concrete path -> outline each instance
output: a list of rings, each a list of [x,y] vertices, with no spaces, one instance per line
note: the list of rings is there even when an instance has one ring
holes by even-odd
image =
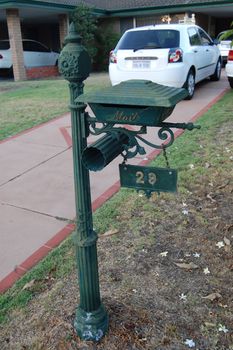
[[[68,222],[75,217],[71,140],[70,114],[66,114],[54,120],[9,139],[0,142],[0,157],[1,161],[0,180],[0,292],[5,290],[10,286],[22,275],[33,266],[68,235],[75,227]],[[196,119],[215,102],[216,102],[229,87],[224,71],[220,82],[203,82],[197,87],[193,100],[180,102],[168,120],[175,122],[185,122]],[[97,208],[119,189],[119,177],[118,164],[122,162],[122,157],[115,160],[101,172],[91,173],[91,185],[93,209]],[[140,164],[146,164],[151,159],[155,157],[158,152],[147,148],[148,154],[143,157],[138,157],[129,163]],[[147,139],[156,141],[155,128],[149,128]],[[92,136],[88,142],[92,142],[96,139]]]

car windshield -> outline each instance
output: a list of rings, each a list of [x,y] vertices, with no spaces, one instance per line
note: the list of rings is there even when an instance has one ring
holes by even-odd
[[[132,31],[125,33],[116,46],[116,50],[133,50],[135,51],[141,49],[147,49],[166,48],[179,47],[179,41],[180,35],[179,31],[175,30],[164,29],[160,30],[155,30],[144,30]]]
[[[9,41],[7,40],[3,40],[1,41],[0,39],[0,50],[8,50],[10,47]]]

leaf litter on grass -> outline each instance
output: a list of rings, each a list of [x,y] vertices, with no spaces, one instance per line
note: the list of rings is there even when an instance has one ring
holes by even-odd
[[[68,276],[54,280],[47,289],[35,294],[25,310],[17,309],[11,312],[7,321],[0,328],[2,350],[15,349],[59,349],[118,350],[184,350],[189,348],[203,350],[233,350],[233,279],[232,246],[233,230],[232,213],[233,203],[232,168],[232,162],[225,148],[232,149],[230,120],[217,129],[211,146],[219,157],[212,159],[205,148],[205,139],[200,142],[204,146],[197,151],[202,164],[215,164],[204,168],[202,174],[198,161],[191,170],[188,162],[181,171],[180,193],[176,196],[168,194],[153,195],[149,201],[144,197],[139,197],[137,193],[128,191],[123,206],[119,203],[116,223],[105,231],[105,237],[98,242],[99,270],[102,300],[108,311],[110,319],[109,332],[98,344],[81,341],[76,335],[72,325],[75,317],[75,308],[79,298],[75,270]],[[183,208],[188,208],[188,215],[181,214]],[[223,241],[224,247],[220,248],[215,245]],[[26,288],[33,288],[34,282]]]

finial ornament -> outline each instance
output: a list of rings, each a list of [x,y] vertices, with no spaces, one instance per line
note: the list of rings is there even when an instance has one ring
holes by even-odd
[[[71,23],[69,29],[69,33],[65,40],[65,45],[61,52],[59,57],[58,64],[59,72],[63,75],[65,79],[71,82],[81,82],[86,79],[89,75],[91,68],[91,60],[87,51],[81,43],[81,37],[76,31],[74,23]]]

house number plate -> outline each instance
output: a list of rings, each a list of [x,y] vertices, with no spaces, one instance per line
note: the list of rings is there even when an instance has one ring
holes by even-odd
[[[139,190],[145,190],[161,192],[177,192],[177,171],[174,169],[166,168],[148,167],[131,165],[121,164],[119,165],[120,175],[120,182],[122,187],[133,188]]]

